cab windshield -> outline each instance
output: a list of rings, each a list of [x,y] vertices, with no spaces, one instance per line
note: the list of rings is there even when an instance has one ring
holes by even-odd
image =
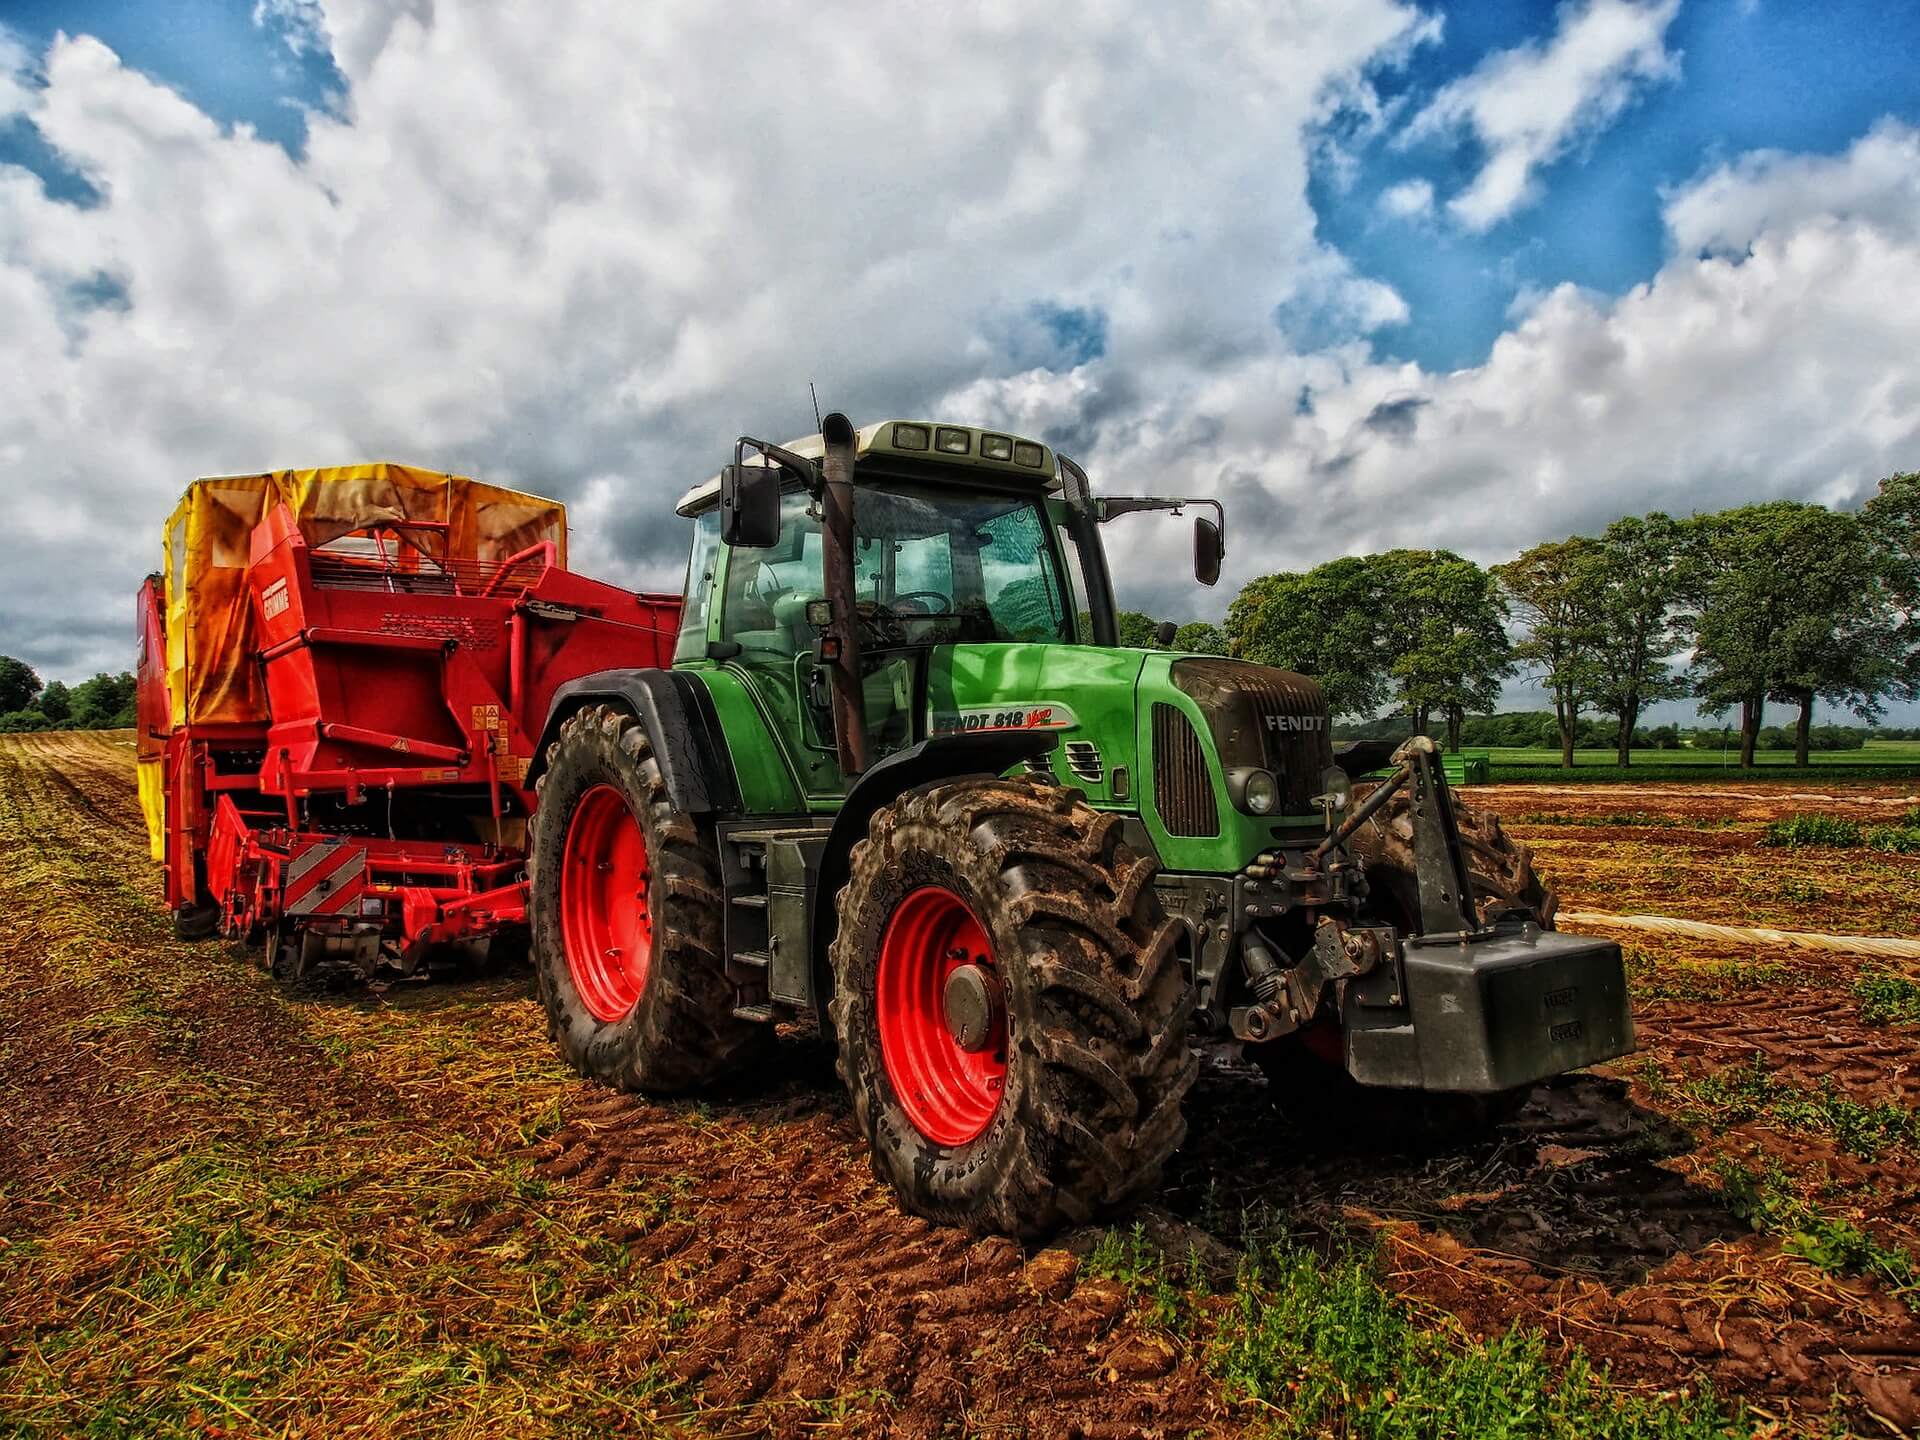
[[[1031,498],[903,487],[861,490],[856,494],[855,589],[859,609],[872,641],[883,646],[965,642],[1073,642],[1076,633],[1041,503]],[[792,652],[811,644],[805,606],[822,597],[822,539],[817,508],[801,491],[783,496],[781,538],[767,550],[739,550],[728,570],[723,626],[727,639]],[[772,635],[784,638],[785,644],[769,646]]]

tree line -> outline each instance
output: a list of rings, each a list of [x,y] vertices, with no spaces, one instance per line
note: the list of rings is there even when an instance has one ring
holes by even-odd
[[[1769,704],[1789,706],[1796,763],[1805,765],[1812,750],[1846,743],[1811,720],[1819,699],[1871,722],[1883,715],[1886,698],[1920,698],[1920,473],[1889,476],[1859,512],[1784,499],[1679,519],[1659,512],[1617,519],[1600,534],[1541,542],[1506,563],[1484,567],[1447,550],[1399,549],[1252,579],[1229,606],[1224,627],[1185,626],[1198,648],[1305,673],[1320,679],[1335,717],[1366,721],[1387,711],[1401,732],[1443,727],[1447,744],[1514,742],[1484,739],[1505,679],[1522,672],[1537,679],[1552,700],[1551,735],[1568,767],[1577,745],[1592,743],[1594,717],[1610,717],[1604,736],[1624,766],[1635,743],[1661,743],[1639,721],[1656,701],[1693,697],[1702,715],[1738,714],[1740,764],[1752,765],[1756,749],[1784,744],[1783,731],[1765,724]],[[1122,642],[1155,645],[1152,620],[1138,615]]]
[[[128,671],[114,676],[103,672],[70,687],[60,680],[45,683],[31,666],[15,657],[0,655],[0,733],[49,730],[126,728],[135,725],[136,680]]]

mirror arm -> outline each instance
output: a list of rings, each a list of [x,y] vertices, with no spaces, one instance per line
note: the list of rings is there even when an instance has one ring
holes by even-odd
[[[752,437],[743,435],[736,440],[735,463],[742,465],[747,448],[755,449],[766,459],[800,479],[812,495],[818,497],[822,484],[820,467],[813,461],[781,446]]]
[[[1190,504],[1210,506],[1216,511],[1216,523],[1221,535],[1221,554],[1225,555],[1225,515],[1223,503],[1215,497],[1098,497],[1093,501],[1097,517],[1103,523],[1123,515],[1148,511],[1170,511],[1177,514]]]

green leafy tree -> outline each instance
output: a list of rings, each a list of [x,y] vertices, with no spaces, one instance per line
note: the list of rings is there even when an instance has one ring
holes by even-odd
[[[1370,557],[1343,557],[1306,571],[1273,574],[1250,581],[1230,605],[1224,627],[1229,655],[1311,676],[1321,683],[1332,715],[1365,718],[1377,712],[1392,693],[1382,619],[1386,603],[1380,567]]]
[[[1222,628],[1209,622],[1195,621],[1181,626],[1176,632],[1173,644],[1174,650],[1213,655],[1226,655],[1228,651],[1226,635]]]
[[[135,698],[137,683],[134,676],[128,672],[112,675],[102,672],[74,687],[71,693],[71,727],[78,729],[124,728],[135,724]]]
[[[1891,611],[1894,672],[1891,690],[1905,699],[1920,698],[1920,473],[1902,471],[1884,479],[1863,512],[1866,530],[1880,564],[1886,602]]]
[[[0,655],[0,712],[14,712],[26,710],[43,688],[41,679],[31,666],[13,657]]]
[[[1689,525],[1686,567],[1695,650],[1692,672],[1704,714],[1740,707],[1740,763],[1751,766],[1768,699],[1799,706],[1796,764],[1806,764],[1815,697],[1847,705],[1869,720],[1880,713],[1879,698],[1897,683],[1898,616],[1891,601],[1885,553],[1870,544],[1864,519],[1802,502],[1774,501],[1695,518]]]
[[[61,724],[69,720],[72,714],[72,701],[69,689],[63,682],[57,680],[47,683],[38,700],[38,709],[52,724]]]
[[[1515,657],[1539,677],[1552,699],[1563,767],[1572,768],[1582,705],[1598,682],[1597,652],[1604,636],[1604,548],[1600,541],[1578,536],[1535,546],[1494,570],[1524,627],[1524,637],[1515,648]]]
[[[1160,649],[1154,634],[1160,622],[1147,614],[1131,611],[1118,611],[1115,617],[1118,643],[1123,647],[1146,649]]]
[[[1600,539],[1601,586],[1598,634],[1589,649],[1591,660],[1590,699],[1595,710],[1617,718],[1616,761],[1622,767],[1631,765],[1632,738],[1646,705],[1686,694],[1686,682],[1672,671],[1668,661],[1686,642],[1677,620],[1681,587],[1682,527],[1666,514],[1654,512],[1642,517],[1625,517],[1610,524]]]
[[[1410,716],[1416,733],[1424,733],[1432,717],[1445,718],[1448,748],[1458,750],[1465,714],[1488,711],[1498,700],[1502,680],[1513,672],[1512,647],[1506,632],[1507,606],[1493,574],[1450,551],[1393,550],[1371,558],[1384,602],[1380,615],[1389,677],[1399,704]]]

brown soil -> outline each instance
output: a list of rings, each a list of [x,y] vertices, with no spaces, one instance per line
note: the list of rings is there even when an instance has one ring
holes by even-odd
[[[484,1435],[606,1432],[1109,1435],[1238,1433],[1249,1415],[1226,1404],[1197,1339],[1151,1327],[1124,1289],[1081,1263],[1098,1235],[1078,1232],[1045,1249],[971,1238],[902,1216],[872,1179],[818,1037],[785,1035],[773,1067],[698,1102],[662,1104],[581,1083],[551,1057],[525,976],[293,1002],[224,945],[174,942],[145,855],[125,736],[0,737],[0,1430],[63,1435],[87,1428],[181,1434]],[[1777,1078],[1871,1104],[1920,1101],[1920,1035],[1858,1018],[1851,961],[1641,942],[1651,980],[1639,1012],[1640,1056],[1537,1088],[1520,1117],[1486,1140],[1421,1157],[1324,1147],[1291,1130],[1250,1066],[1213,1056],[1194,1094],[1190,1140],[1144,1220],[1151,1235],[1229,1278],[1248,1217],[1275,1217],[1297,1232],[1378,1232],[1395,1286],[1488,1336],[1521,1319],[1653,1390],[1710,1382],[1795,1431],[1817,1429],[1837,1399],[1847,1423],[1881,1434],[1920,1424],[1920,1324],[1879,1281],[1829,1273],[1749,1230],[1719,1186],[1717,1162],[1775,1163],[1827,1209],[1916,1252],[1920,1157],[1897,1143],[1868,1159],[1760,1116],[1723,1124],[1686,1086],[1764,1058]],[[1920,861],[1755,849],[1759,822],[1792,810],[1905,804],[1893,787],[1865,786],[1831,802],[1683,787],[1525,787],[1477,791],[1528,842],[1568,905],[1902,934],[1920,925]],[[1520,816],[1625,814],[1733,822],[1727,829],[1550,826]],[[232,1254],[217,1268],[177,1256]]]

